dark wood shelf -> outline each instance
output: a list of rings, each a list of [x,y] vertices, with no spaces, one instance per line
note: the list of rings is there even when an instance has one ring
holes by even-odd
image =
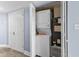
[[[61,23],[53,23],[54,27],[55,25],[60,26],[61,26]]]
[[[59,31],[55,31],[52,33],[58,33],[56,34],[60,33],[61,35],[61,32]]]
[[[52,30],[51,28],[52,32],[52,36],[51,39],[52,37],[51,42],[52,42],[51,46],[54,46],[53,40],[54,41],[56,42],[56,46],[61,47],[61,44],[62,43],[58,44],[57,41],[59,38],[61,43],[61,32],[62,31],[54,31],[54,26],[61,26],[61,23],[58,23],[58,19],[61,17],[55,17],[57,18],[52,18],[52,22],[54,23],[51,24]]]

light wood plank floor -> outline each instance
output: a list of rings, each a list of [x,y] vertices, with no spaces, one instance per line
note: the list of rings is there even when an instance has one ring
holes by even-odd
[[[0,48],[0,57],[28,57],[28,56],[23,54],[23,53],[17,51],[10,48]]]

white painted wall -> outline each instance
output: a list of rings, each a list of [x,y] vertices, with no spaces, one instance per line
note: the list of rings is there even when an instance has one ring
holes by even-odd
[[[30,25],[30,19],[29,21],[30,17],[30,14],[29,16],[30,12],[30,8],[31,7],[27,6],[24,11],[24,50],[30,52],[30,27],[29,23]]]
[[[71,57],[79,57],[79,50],[78,52],[79,48],[79,2],[77,1],[72,1],[68,2],[68,56]]]
[[[7,18],[7,14],[0,14],[0,45],[6,45],[8,43],[7,36],[8,38],[7,33],[8,35],[7,28],[7,20],[8,22]]]

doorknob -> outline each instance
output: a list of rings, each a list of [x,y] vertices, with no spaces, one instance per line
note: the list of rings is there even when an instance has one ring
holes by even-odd
[[[13,35],[15,35],[15,32],[13,32]]]

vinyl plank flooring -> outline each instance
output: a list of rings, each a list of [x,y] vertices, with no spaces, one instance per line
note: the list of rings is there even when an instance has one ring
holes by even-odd
[[[14,50],[10,48],[0,48],[0,57],[30,57],[18,51]]]

